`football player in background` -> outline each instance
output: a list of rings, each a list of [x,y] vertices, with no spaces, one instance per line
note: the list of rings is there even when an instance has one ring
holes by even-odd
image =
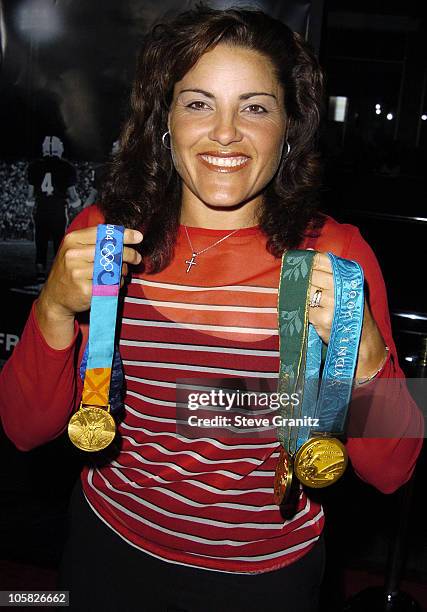
[[[108,170],[108,165],[109,161],[102,163],[98,163],[93,169],[92,173],[93,186],[92,186],[89,194],[84,203],[83,208],[85,208],[88,206],[97,202],[98,196],[105,176]],[[117,140],[113,142],[112,147],[110,154],[110,159],[114,157],[117,152],[119,148],[119,141]]]
[[[76,190],[77,174],[73,165],[68,161],[62,158],[64,147],[62,141],[56,136],[45,136],[42,147],[43,157],[30,163],[28,169],[28,189],[26,205],[33,208],[33,215],[35,234],[37,283],[43,283],[46,277],[47,255],[49,240],[53,240],[53,248],[55,256],[63,237],[68,223],[68,205],[74,208],[81,207],[81,201]]]

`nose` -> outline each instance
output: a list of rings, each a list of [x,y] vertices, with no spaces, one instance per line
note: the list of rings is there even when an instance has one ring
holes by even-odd
[[[214,123],[209,133],[209,138],[214,141],[224,146],[234,142],[240,142],[242,139],[242,135],[236,124],[236,118],[233,112],[222,112],[215,115]]]

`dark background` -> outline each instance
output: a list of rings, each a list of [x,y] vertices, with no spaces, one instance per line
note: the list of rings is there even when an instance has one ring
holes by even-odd
[[[327,76],[326,114],[320,139],[325,164],[324,185],[321,194],[322,208],[340,221],[356,223],[378,256],[387,285],[393,328],[402,367],[410,377],[424,374],[421,357],[427,336],[427,309],[424,294],[427,233],[426,179],[427,145],[427,27],[424,2],[367,0],[285,1],[258,2],[259,6],[306,35],[315,47]],[[25,206],[27,162],[41,155],[41,142],[46,134],[54,133],[64,141],[65,155],[78,169],[77,189],[83,201],[92,188],[94,167],[107,159],[124,117],[138,43],[148,25],[159,13],[159,2],[143,0],[21,0],[0,0],[2,65],[0,76],[0,279],[5,290],[6,312],[1,319],[0,356],[3,361],[11,354],[38,289],[34,286],[32,219]],[[52,588],[64,541],[66,508],[72,484],[78,476],[83,458],[64,436],[27,454],[17,451],[0,430],[0,588]],[[341,610],[346,597],[373,582],[382,583],[389,547],[397,528],[402,501],[409,496],[408,486],[391,495],[384,495],[357,479],[350,469],[334,487],[321,493],[327,516],[328,565],[324,588],[324,611]],[[427,461],[423,451],[417,469],[410,512],[404,588],[427,603],[427,532],[423,492]],[[345,121],[335,121],[331,96],[347,97]],[[184,8],[183,2],[161,2],[161,10]],[[232,3],[210,2],[219,9]]]

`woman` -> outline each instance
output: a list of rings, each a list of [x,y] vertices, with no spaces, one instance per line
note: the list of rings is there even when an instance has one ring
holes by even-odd
[[[86,466],[82,473],[83,495],[78,483],[72,496],[70,536],[62,564],[60,586],[69,589],[74,609],[224,611],[278,609],[294,612],[316,610],[324,567],[323,507],[302,488],[295,514],[286,521],[272,500],[273,477],[278,455],[278,442],[260,440],[257,445],[203,438],[191,439],[176,435],[175,385],[178,378],[243,376],[274,380],[278,372],[277,295],[281,256],[285,248],[317,249],[311,291],[322,290],[320,307],[310,309],[310,321],[326,344],[329,338],[333,309],[333,284],[327,251],[359,262],[364,269],[368,290],[356,376],[367,383],[354,393],[370,394],[378,379],[402,378],[391,333],[384,283],[374,255],[355,227],[339,223],[315,211],[319,169],[315,146],[322,89],[321,70],[302,38],[262,12],[236,9],[218,11],[201,6],[153,29],[143,43],[132,94],[132,112],[122,132],[121,146],[99,205],[83,211],[70,227],[43,291],[35,305],[20,342],[3,372],[1,413],[5,431],[20,450],[28,450],[63,433],[81,394],[81,383],[74,364],[79,363],[87,340],[87,326],[79,314],[89,310],[96,224],[105,221],[126,225],[123,276],[130,275],[121,321],[120,346],[126,377],[126,415],[119,428],[123,443],[118,456],[102,466]],[[405,427],[394,427],[388,440],[350,438],[345,445],[358,476],[385,493],[398,489],[412,474],[422,441],[402,437],[410,424],[422,438],[422,419],[402,382],[387,409],[398,414]],[[372,414],[378,409],[373,398]]]

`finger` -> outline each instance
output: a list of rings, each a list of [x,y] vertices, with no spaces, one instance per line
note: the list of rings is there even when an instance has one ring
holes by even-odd
[[[94,227],[84,228],[79,230],[75,230],[65,235],[64,241],[70,242],[72,244],[81,244],[83,245],[96,244],[97,230],[97,226],[92,226]],[[123,238],[125,244],[139,244],[143,239],[143,234],[139,230],[131,229],[125,229]]]
[[[94,227],[84,228],[79,230],[75,230],[67,234],[64,238],[64,242],[77,245],[92,245],[96,244],[97,227],[95,225]]]
[[[127,276],[129,272],[129,269],[127,264],[125,263],[123,263],[122,268],[122,276]]]
[[[128,247],[124,247],[123,252],[123,262],[126,262],[133,265],[136,265],[140,263],[142,259],[142,256],[134,249]]]
[[[137,244],[143,241],[143,235],[140,231],[133,229],[125,229],[124,234],[124,244]]]
[[[89,264],[90,265],[81,265],[73,267],[69,270],[69,273],[73,282],[77,283],[82,282],[93,281],[93,266]]]
[[[318,252],[315,256],[313,260],[313,271],[316,270],[332,273],[332,265],[328,255],[326,253]]]
[[[319,286],[312,285],[310,291],[310,302],[312,302],[316,291],[321,291],[321,295],[320,300],[317,307],[310,307],[310,310],[316,310],[316,308],[320,308],[333,309],[334,304],[334,300],[333,293],[324,289]]]
[[[66,260],[70,262],[78,261],[92,263],[94,262],[95,248],[94,244],[89,246],[81,246],[77,248],[71,248],[66,251],[65,256]]]
[[[333,290],[334,285],[333,280],[333,275],[326,272],[322,270],[313,270],[311,281],[311,286],[315,285],[319,288],[330,291]]]

